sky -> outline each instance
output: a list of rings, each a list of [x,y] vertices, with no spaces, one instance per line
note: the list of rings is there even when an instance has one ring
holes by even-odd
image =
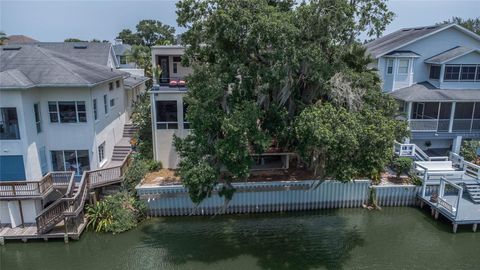
[[[176,1],[168,0],[145,1],[135,0],[86,0],[82,1],[68,0],[45,1],[39,0],[32,1],[18,0],[0,0],[0,30],[8,35],[21,34],[29,36],[40,41],[62,41],[66,38],[76,38],[90,40],[94,38],[113,41],[118,33],[123,29],[128,28],[134,30],[137,23],[143,19],[154,19],[178,28],[176,21]],[[443,21],[455,16],[466,18],[480,17],[480,0],[451,0],[447,1],[441,0],[422,0],[418,1],[408,0],[389,0],[388,5],[389,9],[396,13],[396,17],[386,30],[385,34],[392,32],[401,28],[428,25]],[[178,29],[176,33],[181,33],[185,29]]]

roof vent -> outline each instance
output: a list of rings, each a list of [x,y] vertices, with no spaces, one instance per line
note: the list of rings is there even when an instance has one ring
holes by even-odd
[[[74,45],[74,49],[86,49],[87,47],[87,45]]]
[[[3,47],[3,50],[6,51],[20,50],[21,48],[20,46],[16,46],[14,47]]]

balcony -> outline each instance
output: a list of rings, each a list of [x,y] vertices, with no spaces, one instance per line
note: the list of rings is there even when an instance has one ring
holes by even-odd
[[[480,132],[480,102],[414,102],[412,105],[410,116],[408,121],[410,130],[414,132],[451,132],[456,132],[469,133]]]
[[[187,83],[184,77],[169,77],[167,78],[161,78],[157,81],[159,82],[153,86],[152,91],[187,91]]]

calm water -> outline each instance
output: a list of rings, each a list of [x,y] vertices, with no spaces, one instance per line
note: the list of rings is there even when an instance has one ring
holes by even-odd
[[[65,244],[61,241],[17,243],[9,242],[0,249],[0,269],[46,269],[50,270],[81,269],[196,269],[270,269],[274,270],[291,269],[476,269],[480,260],[480,233],[471,233],[470,228],[462,228],[458,234],[449,233],[451,228],[444,222],[434,221],[427,213],[415,208],[386,208],[381,211],[371,212],[361,209],[348,209],[297,213],[231,216],[225,217],[198,217],[151,219],[134,231],[118,235],[85,233],[80,240]]]

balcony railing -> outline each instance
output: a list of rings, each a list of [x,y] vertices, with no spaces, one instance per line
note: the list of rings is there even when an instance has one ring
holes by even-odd
[[[411,131],[422,132],[449,132],[450,120],[448,119],[409,119],[409,126]],[[474,132],[480,132],[480,119],[454,119],[452,125],[452,132],[465,132],[469,133]]]
[[[50,172],[41,179],[37,181],[12,181],[0,182],[0,199],[28,198],[40,198],[45,196],[56,187],[66,186],[70,180],[74,172]]]
[[[171,77],[167,78],[161,78],[158,80],[158,84],[154,85],[151,91],[170,90],[176,90],[176,91],[180,90],[185,91],[187,88],[187,82],[184,77]]]

